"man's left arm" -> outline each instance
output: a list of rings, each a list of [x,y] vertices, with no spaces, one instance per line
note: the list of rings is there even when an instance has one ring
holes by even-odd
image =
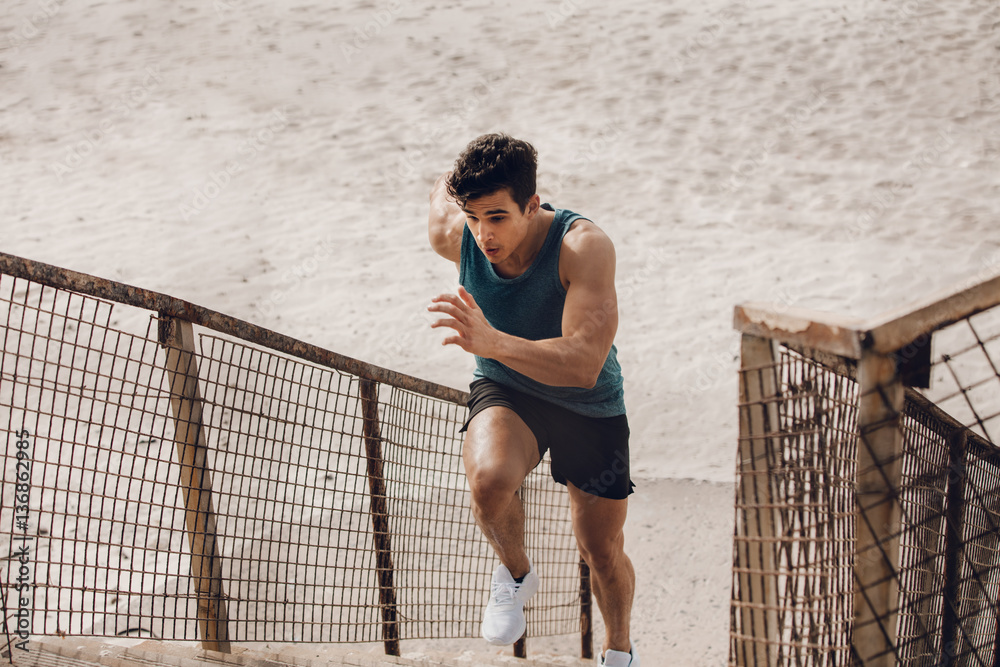
[[[533,341],[500,332],[490,325],[470,294],[461,287],[457,295],[446,294],[436,297],[428,310],[449,316],[432,323],[432,327],[450,327],[456,332],[444,340],[443,344],[455,344],[481,357],[494,359],[543,384],[589,388],[595,385],[615,337],[618,321],[617,303],[614,285],[615,267],[615,252],[611,240],[592,222],[580,219],[565,237],[560,259],[560,273],[567,283],[567,291],[562,320],[562,336],[555,338]]]

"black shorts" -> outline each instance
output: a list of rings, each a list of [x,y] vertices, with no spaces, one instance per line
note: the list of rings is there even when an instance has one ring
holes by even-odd
[[[582,490],[596,496],[612,499],[623,499],[633,492],[634,486],[629,475],[629,428],[626,415],[603,418],[588,417],[500,384],[488,379],[479,378],[470,384],[469,415],[461,430],[466,431],[472,418],[490,406],[502,406],[513,410],[531,430],[537,441],[540,459],[548,449],[551,455],[551,476],[557,482],[564,485],[569,481]]]

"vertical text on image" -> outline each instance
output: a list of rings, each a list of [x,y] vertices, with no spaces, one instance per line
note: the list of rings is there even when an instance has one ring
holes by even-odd
[[[31,563],[31,544],[35,537],[29,534],[31,471],[32,459],[30,433],[25,429],[14,433],[16,466],[15,471],[14,528],[12,535],[9,561],[12,573],[16,571],[13,588],[17,593],[17,625],[16,634],[19,640],[14,647],[27,652],[31,632],[31,614],[33,581]]]

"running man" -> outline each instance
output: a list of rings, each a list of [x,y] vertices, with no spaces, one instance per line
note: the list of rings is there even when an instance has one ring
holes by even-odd
[[[460,273],[458,293],[435,296],[428,309],[443,316],[430,326],[452,328],[442,344],[454,344],[475,356],[477,366],[471,386],[463,454],[476,520],[502,562],[493,575],[490,599],[482,623],[482,636],[493,645],[512,645],[525,631],[524,605],[538,589],[539,579],[524,546],[524,512],[517,490],[547,449],[551,453],[552,477],[568,488],[574,532],[580,553],[590,568],[593,590],[608,630],[598,664],[613,667],[640,666],[628,633],[634,589],[634,569],[623,548],[628,494],[632,492],[628,461],[629,430],[625,413],[622,378],[613,343],[618,323],[613,243],[594,223],[575,213],[541,203],[536,191],[537,154],[530,144],[502,134],[488,134],[473,140],[457,160],[453,171],[438,178],[430,195],[429,238],[435,252],[456,264]]]

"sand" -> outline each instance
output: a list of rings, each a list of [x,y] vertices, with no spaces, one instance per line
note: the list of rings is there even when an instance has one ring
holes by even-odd
[[[427,302],[456,283],[455,268],[432,253],[426,241],[426,192],[471,137],[498,129],[532,141],[540,153],[540,190],[545,201],[581,212],[601,225],[616,243],[621,323],[617,339],[632,427],[635,475],[643,481],[628,530],[643,592],[637,643],[674,664],[722,664],[728,613],[715,587],[728,585],[731,488],[736,431],[736,336],[731,327],[732,306],[749,299],[865,317],[1000,268],[1000,6],[995,1],[845,0],[596,3],[592,0],[423,3],[401,0],[332,3],[225,0],[202,2],[11,0],[0,23],[0,247],[4,251],[172,294],[364,360],[460,388],[468,383],[472,360],[428,327]],[[655,494],[683,493],[683,478],[709,484],[720,500],[714,517],[703,504],[672,506]],[[711,585],[703,591],[692,578],[703,571]],[[664,553],[678,573],[661,571]]]

